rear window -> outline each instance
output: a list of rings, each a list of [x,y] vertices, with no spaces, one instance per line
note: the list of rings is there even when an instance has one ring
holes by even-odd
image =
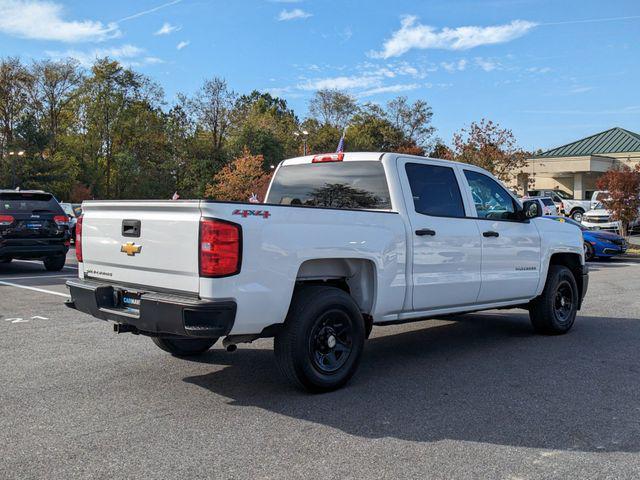
[[[0,193],[0,213],[16,214],[23,213],[30,213],[35,211],[39,211],[43,213],[49,213],[62,214],[63,212],[57,201],[51,194],[41,193],[29,193],[10,192],[6,193]]]
[[[282,166],[278,171],[274,179],[266,202],[275,204],[352,209],[391,209],[391,205],[389,193],[383,166],[379,161],[347,161]]]

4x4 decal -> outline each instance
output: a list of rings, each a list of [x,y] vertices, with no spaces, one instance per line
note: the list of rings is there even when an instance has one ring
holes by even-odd
[[[243,217],[243,218],[247,218],[249,216],[261,216],[265,219],[268,219],[271,215],[269,211],[267,210],[255,210],[237,209],[233,211],[233,215],[239,215]]]

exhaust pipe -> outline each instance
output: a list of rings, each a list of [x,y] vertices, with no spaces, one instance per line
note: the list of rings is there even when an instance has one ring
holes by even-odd
[[[226,348],[227,352],[233,352],[237,350],[237,343],[250,343],[259,338],[260,338],[260,334],[245,334],[243,335],[230,335],[224,338],[222,344],[224,348]]]

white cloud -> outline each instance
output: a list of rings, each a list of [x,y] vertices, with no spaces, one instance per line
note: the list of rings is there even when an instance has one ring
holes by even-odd
[[[460,59],[459,61],[455,62],[441,62],[441,67],[448,72],[452,73],[456,71],[461,71],[465,70],[468,63],[466,59]]]
[[[92,49],[88,51],[73,50],[59,51],[47,51],[45,52],[50,58],[60,60],[58,59],[74,58],[82,65],[89,68],[97,59],[107,57],[114,59],[127,66],[138,66],[165,63],[161,58],[145,55],[146,51],[142,48],[129,44],[125,44],[118,47]]]
[[[0,0],[0,32],[18,37],[30,39],[69,42],[101,41],[120,36],[121,33],[116,23],[103,24],[102,22],[89,20],[75,21],[63,20],[63,6],[49,1],[35,0]]]
[[[446,27],[440,30],[435,27],[418,23],[418,16],[404,16],[401,20],[401,28],[392,34],[391,38],[384,42],[382,52],[372,52],[371,56],[378,58],[388,58],[400,56],[412,49],[433,49],[464,50],[474,48],[483,45],[489,45],[507,42],[524,35],[537,25],[536,23],[522,20],[515,20],[507,24],[487,27],[475,26],[466,26],[454,28]]]
[[[549,67],[529,67],[531,68],[527,68],[527,72],[541,74],[543,74],[551,72],[552,69]]]
[[[570,94],[579,94],[588,92],[593,90],[595,88],[591,86],[573,86],[569,91]]]
[[[154,35],[168,35],[174,32],[180,31],[181,27],[173,25],[172,26],[169,22],[165,22],[160,29],[155,32]]]
[[[182,2],[184,0],[172,0],[152,8],[132,14],[118,20],[117,23],[123,22],[138,18],[160,10],[177,4]]]
[[[190,41],[181,41],[176,45],[176,49],[179,50],[181,50],[188,46],[190,43]]]
[[[502,65],[498,62],[492,59],[480,57],[475,57],[475,62],[480,68],[486,72],[489,72],[498,69],[502,68]]]
[[[296,19],[304,19],[312,16],[312,14],[301,9],[298,8],[290,10],[283,9],[279,14],[277,18],[278,21],[288,21]]]
[[[414,90],[420,88],[420,84],[414,83],[409,84],[400,84],[377,87],[358,93],[358,97],[363,97],[381,94],[388,93],[397,93],[409,91]]]
[[[343,76],[310,80],[297,86],[300,90],[314,90],[329,89],[348,90],[356,88],[367,88],[375,85],[380,82],[380,76],[364,75],[362,76]]]

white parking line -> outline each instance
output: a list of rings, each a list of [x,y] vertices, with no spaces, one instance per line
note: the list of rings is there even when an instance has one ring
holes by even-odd
[[[13,283],[4,281],[0,281],[0,285],[2,285],[14,287],[28,290],[60,296],[67,298],[70,298],[68,294],[66,294],[49,290],[42,289],[34,287],[26,286]]]
[[[59,278],[63,277],[68,278],[74,278],[78,275],[72,274],[63,274],[59,275],[50,275],[28,276],[22,276],[0,277],[0,280],[17,280],[34,279]]]
[[[17,259],[13,261],[16,262],[32,263],[37,264],[42,264],[42,262],[41,261],[33,260],[17,260]],[[69,269],[78,270],[78,267],[76,266],[70,266],[66,265],[62,268]]]

